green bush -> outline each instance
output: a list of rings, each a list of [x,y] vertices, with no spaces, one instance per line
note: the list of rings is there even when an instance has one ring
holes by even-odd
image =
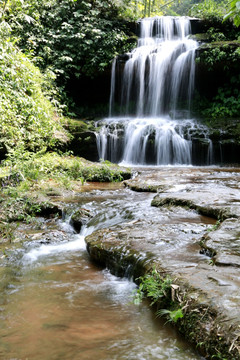
[[[43,93],[44,79],[38,68],[34,65],[29,58],[20,51],[10,37],[10,26],[5,22],[1,22],[0,25],[0,119],[0,147],[7,152],[16,147],[21,148],[23,152],[27,149],[33,151],[39,150],[45,146],[49,148],[56,146],[60,142],[65,141],[67,138],[52,104]]]
[[[7,160],[3,164],[3,166],[7,166],[11,171],[11,175],[16,174],[20,174],[22,180],[39,181],[43,179],[48,179],[65,180],[72,181],[70,180],[91,181],[107,182],[120,181],[130,178],[131,174],[130,170],[122,170],[119,166],[109,163],[92,163],[82,158],[75,157],[67,154],[63,155],[53,152],[44,153],[44,151],[36,153],[24,151],[24,155],[20,148],[11,151]]]
[[[154,268],[150,274],[146,274],[143,276],[137,279],[139,282],[139,286],[137,291],[134,296],[134,303],[137,304],[141,302],[144,297],[145,296],[151,300],[151,306],[159,302],[161,302],[164,304],[169,301],[169,298],[171,298],[171,287],[172,281],[168,276],[164,279],[162,278],[155,268]]]
[[[211,98],[207,99],[206,97],[196,94],[195,99],[193,103],[193,108],[195,112],[195,115],[200,116],[203,118],[210,120],[209,127],[213,126],[212,120],[231,118],[239,118],[240,108],[240,76],[232,76],[229,80],[223,87],[218,87],[216,95]]]
[[[239,89],[235,88],[236,89],[231,89],[230,87],[226,87],[224,88],[219,88],[217,94],[206,109],[202,111],[202,115],[208,117],[215,118],[234,117],[238,117],[240,112],[240,93]]]

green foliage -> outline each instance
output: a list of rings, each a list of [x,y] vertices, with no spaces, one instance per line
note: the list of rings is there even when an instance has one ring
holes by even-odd
[[[44,146],[53,147],[59,142],[64,139],[66,140],[66,135],[57,117],[53,120],[55,110],[52,104],[45,96],[43,90],[44,80],[39,70],[33,64],[28,57],[23,54],[17,47],[11,39],[9,34],[10,30],[9,25],[5,22],[1,22],[0,25],[0,117],[0,148],[8,152],[17,146],[22,152],[28,149],[33,151],[40,149]]]
[[[226,40],[226,37],[219,29],[212,27],[211,28],[210,27],[206,33],[207,37],[211,42],[222,41]]]
[[[213,43],[215,44],[209,44],[205,45],[206,50],[202,51],[200,55],[200,57],[196,58],[196,63],[201,63],[207,65],[209,71],[211,71],[214,67],[220,63],[224,64],[223,65],[224,70],[227,70],[235,65],[237,65],[240,59],[240,47],[237,47],[239,43],[235,42],[226,42],[222,41],[224,42]],[[221,34],[220,32],[220,36],[222,36]]]
[[[194,5],[193,6],[190,11],[190,15],[193,16],[203,19],[206,19],[211,21],[216,20],[222,21],[224,14],[225,16],[226,9],[225,11],[226,3],[223,1],[209,0],[205,0],[203,1],[198,3]]]
[[[155,0],[117,0],[113,1],[87,0],[83,1],[65,0],[58,1],[54,0],[44,0],[40,1],[34,0],[9,0],[5,13],[5,17],[11,26],[15,37],[19,37],[19,45],[24,51],[32,54],[37,65],[43,70],[49,69],[57,75],[58,85],[65,86],[69,79],[73,77],[78,78],[84,75],[94,77],[110,65],[112,60],[117,54],[126,52],[133,46],[129,40],[130,31],[127,25],[126,17],[131,19],[146,16],[169,14],[179,14],[184,13],[184,9],[180,10],[180,6],[187,9],[196,0],[183,0],[177,1]]]
[[[201,57],[202,58],[197,58],[196,61],[197,63],[201,62],[207,65],[208,66],[208,70],[212,70],[215,63],[216,64],[218,62],[223,61],[228,59],[228,57],[227,53],[218,47],[211,48],[209,47],[206,51],[202,52]]]
[[[3,221],[0,221],[0,234],[1,242],[4,241],[9,241],[11,243],[14,239],[14,230],[16,229],[17,225],[13,226],[13,225]]]
[[[228,42],[224,41],[219,41],[219,36],[221,37],[224,35],[220,32],[217,34],[212,28],[209,32],[215,42],[204,45],[204,46],[196,59],[196,63],[205,67],[208,71],[214,73],[216,70],[218,74],[221,68],[222,83],[223,85],[216,88],[216,92],[209,99],[205,99],[202,95],[200,99],[196,97],[193,106],[200,116],[207,118],[230,118],[239,117],[240,107],[240,77],[238,74],[238,66],[240,59],[240,49],[238,41],[232,41]]]
[[[221,223],[221,222],[219,219],[216,223],[216,224],[213,225],[207,229],[208,232],[215,231],[218,229]]]
[[[227,9],[230,4],[220,0],[204,0],[193,5],[189,12],[189,15],[202,19],[203,19],[206,25],[211,27],[207,32],[208,38],[212,41],[233,40],[238,38],[239,34],[238,30],[233,24],[231,16],[226,16]]]
[[[226,3],[226,2],[219,0],[205,0],[192,6],[190,13],[191,16],[195,16],[199,18],[211,21],[211,22],[216,21],[220,24],[228,20],[233,20],[233,22],[236,27],[240,26],[240,0],[231,0]]]
[[[188,15],[188,13],[193,4],[197,2],[197,0],[121,0],[117,2],[122,5],[123,13],[126,16],[135,18],[136,19],[143,17],[159,15]]]
[[[118,52],[124,52],[127,48],[125,28],[123,19],[121,18],[120,9],[110,0],[75,1],[71,0],[64,0],[60,1],[48,0],[39,1],[35,0],[27,0],[23,2],[20,0],[12,0],[9,5],[7,18],[13,29],[13,34],[19,38],[19,44],[25,52],[32,52],[38,65],[43,69],[50,68],[58,75],[58,83],[64,84],[72,76],[78,77],[85,75],[93,77],[107,67]]]
[[[139,303],[145,295],[146,297],[151,299],[151,305],[155,304],[161,300],[168,299],[171,297],[171,287],[172,281],[168,276],[164,279],[162,279],[160,275],[156,270],[157,269],[153,269],[151,274],[147,274],[142,277],[141,276],[138,280],[140,281],[138,289],[135,296],[134,303]]]
[[[141,303],[144,297],[148,297],[151,301],[150,305],[164,306],[172,308],[171,310],[162,308],[156,312],[156,316],[167,316],[169,322],[173,322],[175,323],[184,316],[181,308],[176,308],[176,304],[173,298],[173,286],[171,278],[169,277],[162,278],[155,268],[151,271],[151,274],[147,274],[141,277],[136,280],[140,281],[138,289],[135,291],[134,296],[133,302],[137,305]]]
[[[227,358],[218,351],[217,354],[211,356],[211,359],[215,359],[216,360],[216,359],[221,360],[229,360]]]
[[[177,308],[179,309],[173,310],[161,309],[156,312],[157,316],[167,316],[169,322],[173,322],[175,323],[180,319],[184,317],[184,315],[181,308]]]
[[[11,192],[11,188],[9,188],[4,190],[3,194],[8,196],[8,198],[3,205],[2,208],[5,217],[8,222],[21,221],[25,221],[28,223],[30,222],[32,218],[36,216],[41,210],[41,205],[37,203],[34,203],[33,200],[27,197],[23,196],[21,196],[21,192],[17,191],[13,194],[13,192]],[[6,229],[6,226],[2,227]],[[14,196],[9,196],[12,195]]]
[[[188,16],[190,12],[193,5],[194,7],[194,4],[198,3],[198,0],[182,0],[180,1],[175,1],[170,4],[170,5],[163,9],[164,13],[164,15],[181,16]]]
[[[79,158],[69,155],[62,156],[54,152],[48,153],[44,153],[44,148],[42,152],[34,153],[25,151],[24,155],[20,150],[11,151],[7,160],[3,162],[3,166],[8,166],[11,170],[12,173],[20,173],[25,185],[27,181],[33,182],[40,181],[43,179],[52,179],[58,181],[66,187],[69,187],[72,180],[79,180],[82,184],[86,181],[98,181],[102,182],[123,181],[124,176],[129,177],[131,172],[123,171],[116,165],[109,163],[104,164],[96,163],[96,164],[86,161],[85,159]]]
[[[203,112],[203,116],[204,115],[208,117],[235,117],[239,116],[240,110],[240,92],[238,89],[234,89],[232,94],[232,90],[228,88],[224,89],[225,88],[219,88],[218,90],[218,94],[214,97],[210,107]]]
[[[224,87],[218,88],[217,96],[215,96],[209,101],[202,99],[199,103],[199,111],[203,117],[212,118],[223,118],[227,117],[229,118],[233,117],[238,117],[240,112],[240,89],[239,91],[240,77],[232,77],[230,80],[230,84],[226,84]]]
[[[240,1],[238,0],[232,0],[228,2],[228,6],[227,8],[228,12],[224,17],[224,21],[225,21],[230,18],[233,19],[234,24],[238,27],[240,26]]]

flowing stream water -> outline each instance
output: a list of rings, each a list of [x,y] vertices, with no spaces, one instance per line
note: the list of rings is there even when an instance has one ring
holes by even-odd
[[[132,302],[132,293],[136,286],[128,278],[119,278],[110,274],[108,270],[97,268],[89,259],[85,246],[84,237],[96,229],[111,226],[145,217],[161,219],[154,208],[149,205],[154,194],[141,194],[113,185],[109,187],[84,192],[73,198],[57,200],[64,201],[68,214],[81,206],[90,210],[94,217],[79,235],[75,233],[69,223],[69,215],[64,221],[54,219],[46,221],[39,219],[35,229],[27,226],[19,227],[19,236],[25,242],[22,248],[9,252],[7,258],[1,259],[0,337],[0,358],[6,360],[22,360],[31,359],[36,360],[73,359],[103,359],[129,359],[197,360],[201,357],[181,338],[177,335],[171,326],[156,318],[146,302],[136,307]],[[195,213],[192,218],[185,221],[205,226],[201,217]],[[161,221],[166,222],[170,216],[173,222],[173,215],[164,213]],[[175,222],[183,215],[179,214],[175,218]]]
[[[133,165],[146,164],[157,165],[180,164],[209,165],[214,162],[214,155],[212,143],[208,136],[208,128],[191,118],[190,112],[191,101],[194,88],[195,68],[195,51],[198,46],[197,42],[190,38],[191,30],[190,19],[186,17],[167,17],[144,18],[140,22],[140,35],[137,46],[131,53],[127,54],[127,60],[122,61],[121,56],[113,61],[112,74],[109,118],[97,122],[96,126],[102,129],[96,133],[99,158],[109,160],[113,162]],[[197,148],[201,145],[201,151]]]

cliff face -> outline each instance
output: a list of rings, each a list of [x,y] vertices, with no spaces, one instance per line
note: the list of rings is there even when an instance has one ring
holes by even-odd
[[[212,96],[216,94],[219,86],[223,86],[230,81],[232,77],[238,78],[239,74],[240,46],[240,41],[215,41],[217,42],[206,43],[202,43],[196,52],[196,61],[197,65],[196,70],[196,88],[201,94],[205,95]],[[233,85],[237,85],[236,83]]]

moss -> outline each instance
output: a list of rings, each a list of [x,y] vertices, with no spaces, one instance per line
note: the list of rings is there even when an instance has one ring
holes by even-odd
[[[221,141],[221,143],[230,143],[234,141],[237,143],[240,143],[240,124],[239,119],[231,119],[226,117],[224,118],[216,118],[212,117],[214,118],[206,118],[202,119],[202,123],[206,124],[209,128],[210,135],[209,133],[209,135],[212,140],[217,139]]]
[[[82,119],[77,119],[69,118],[65,117],[63,121],[63,125],[68,129],[70,133],[77,132],[84,132],[89,130],[93,130],[95,129],[93,121],[89,121]]]
[[[210,41],[209,36],[207,33],[196,33],[198,34],[191,35],[190,38],[196,41],[201,42],[208,42]]]
[[[8,224],[22,221],[31,222],[37,216],[49,217],[56,216],[62,216],[62,209],[58,204],[49,199],[56,196],[62,196],[71,189],[71,195],[74,191],[81,192],[85,181],[99,181],[104,182],[121,181],[131,177],[131,170],[123,168],[109,162],[105,163],[93,163],[82,158],[70,156],[61,156],[55,153],[47,153],[43,155],[25,153],[25,159],[15,159],[15,162],[9,162],[0,167],[0,232],[0,236],[7,241],[12,240],[14,227]]]

